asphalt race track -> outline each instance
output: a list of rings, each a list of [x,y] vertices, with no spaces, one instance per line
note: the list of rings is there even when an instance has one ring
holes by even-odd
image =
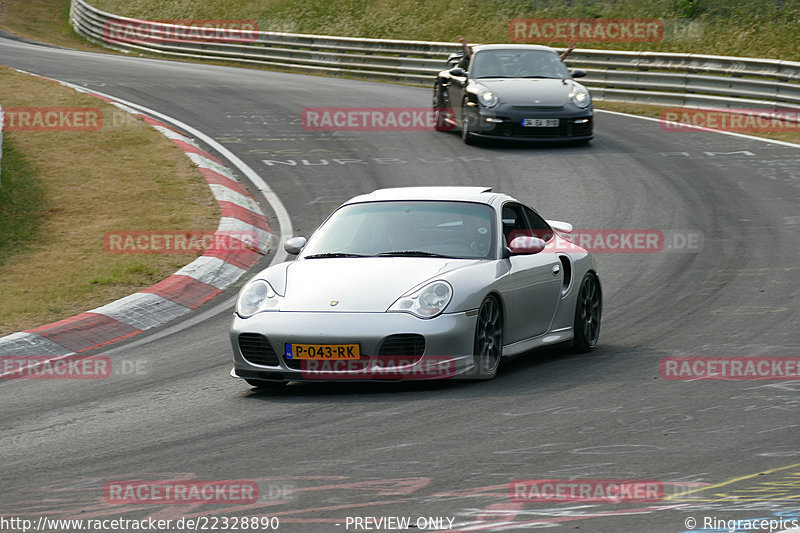
[[[598,254],[605,304],[599,348],[592,354],[576,356],[558,351],[537,351],[504,364],[494,381],[429,384],[297,384],[276,395],[261,394],[229,376],[231,354],[227,334],[234,288],[183,320],[94,353],[107,355],[122,368],[138,363],[140,371],[98,380],[19,380],[0,383],[0,517],[91,519],[277,516],[281,531],[356,531],[356,517],[409,517],[416,530],[433,529],[432,517],[456,531],[530,530],[547,527],[588,532],[701,532],[706,519],[800,518],[800,381],[664,380],[658,362],[666,356],[799,356],[797,322],[800,299],[800,148],[710,132],[664,132],[657,122],[606,113],[597,114],[596,137],[589,147],[488,145],[467,148],[456,134],[433,132],[304,132],[298,119],[304,107],[428,107],[431,91],[422,88],[72,51],[1,39],[0,63],[100,91],[172,116],[209,135],[238,156],[267,182],[288,210],[296,235],[308,235],[338,203],[356,194],[383,187],[435,184],[492,186],[536,207],[547,218],[567,220],[577,228],[662,230],[666,238],[660,253]],[[102,497],[106,482],[136,480],[257,480],[259,501],[248,505],[115,504]],[[509,481],[534,479],[653,480],[663,482],[663,495],[658,502],[512,502],[508,493]],[[703,247],[687,250],[681,236],[701,235]]]

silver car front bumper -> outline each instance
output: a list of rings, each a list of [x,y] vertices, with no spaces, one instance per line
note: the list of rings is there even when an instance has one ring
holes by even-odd
[[[286,381],[321,380],[409,380],[442,379],[466,375],[473,367],[474,338],[477,319],[477,312],[444,314],[432,319],[421,319],[406,313],[295,312],[263,312],[246,319],[234,315],[230,336],[234,362],[233,375],[253,380]],[[313,344],[358,344],[362,357],[357,363],[352,361],[296,361],[286,357],[286,343]],[[388,336],[416,333],[424,337],[425,345],[423,354],[407,354],[379,355],[380,346]],[[253,345],[240,344],[240,338],[243,334],[251,340],[255,334],[265,336],[264,352],[273,352],[267,357],[253,357]],[[246,346],[247,354],[243,353],[242,345]],[[260,359],[256,363],[249,359]]]

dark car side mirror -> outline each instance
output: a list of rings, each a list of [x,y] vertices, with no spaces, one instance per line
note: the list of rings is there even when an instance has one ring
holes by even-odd
[[[463,69],[459,67],[455,67],[449,71],[450,75],[458,77],[463,77],[467,74],[466,73]]]
[[[572,71],[571,70],[571,74],[572,78],[579,78],[584,77],[588,74],[585,70],[581,69],[576,69]]]

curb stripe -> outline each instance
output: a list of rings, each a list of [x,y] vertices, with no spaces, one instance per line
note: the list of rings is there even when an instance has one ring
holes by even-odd
[[[213,194],[218,202],[228,202],[233,203],[257,214],[261,214],[260,208],[256,202],[250,197],[237,192],[218,184],[209,184]]]
[[[243,275],[246,271],[217,257],[201,256],[196,260],[178,271],[173,275],[179,275],[188,276],[220,289],[226,288]]]
[[[91,312],[105,315],[142,330],[152,328],[183,315],[190,310],[186,307],[155,294],[146,294],[146,290],[125,297],[121,299],[90,311]]]
[[[239,234],[252,235],[256,238],[251,247],[256,249],[265,254],[269,252],[272,244],[272,234],[264,230],[253,225],[235,218],[222,217],[217,232],[226,235],[235,235]],[[241,246],[246,246],[243,242]]]
[[[218,258],[222,260],[245,270],[247,270],[255,264],[262,256],[260,253],[250,250],[239,250],[235,251],[217,250],[210,250],[205,256]]]
[[[141,332],[141,330],[102,314],[87,312],[50,324],[25,331],[29,333],[37,333],[43,337],[69,350],[76,352],[84,351],[102,346],[134,335]]]
[[[17,332],[3,338],[3,341],[0,345],[0,356],[13,355],[56,356],[69,355],[71,352],[63,347],[39,335],[25,332]]]
[[[185,140],[179,139],[171,139],[173,143],[177,145],[183,151],[188,154],[194,154],[199,155],[205,158],[213,161],[220,165],[223,165],[218,159],[195,145],[190,143]]]
[[[245,196],[249,196],[249,193],[244,185],[230,178],[210,169],[199,167],[197,169],[205,178],[209,184],[221,185],[240,193]]]
[[[187,276],[179,275],[173,275],[168,278],[145,290],[143,292],[150,293],[157,295],[190,309],[194,309],[213,298],[222,291],[210,285]]]
[[[272,230],[268,222],[261,216],[232,202],[222,200],[218,202],[221,212],[221,218],[231,218],[240,220],[271,234],[272,234]]]

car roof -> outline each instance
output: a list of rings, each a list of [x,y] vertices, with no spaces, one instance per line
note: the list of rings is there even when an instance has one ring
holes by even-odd
[[[490,204],[496,198],[503,195],[492,192],[492,187],[459,186],[422,186],[418,187],[404,187],[379,189],[369,193],[352,198],[345,204],[375,201],[389,201],[436,200],[465,201]]]
[[[487,50],[529,50],[548,51],[556,53],[556,50],[550,47],[541,45],[521,44],[488,44],[484,45],[475,45],[471,47],[474,53]]]

